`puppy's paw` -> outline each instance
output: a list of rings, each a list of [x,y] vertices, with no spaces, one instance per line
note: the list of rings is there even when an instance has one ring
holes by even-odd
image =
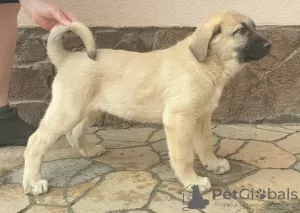
[[[90,144],[88,145],[82,149],[79,149],[80,153],[85,157],[87,158],[91,158],[99,156],[106,152],[106,149],[102,146],[104,145],[99,144],[97,145]]]
[[[229,160],[223,159],[218,159],[210,165],[207,166],[207,170],[208,170],[220,175],[225,173],[229,171],[230,169],[230,165],[228,161]]]
[[[210,180],[206,177],[201,177],[199,176],[196,181],[189,183],[184,184],[184,189],[185,187],[186,191],[191,192],[193,191],[193,187],[198,185],[199,189],[200,194],[203,194],[207,192],[211,189],[211,185]]]
[[[33,184],[31,184],[28,182],[25,183],[23,182],[24,193],[26,194],[39,195],[43,194],[47,192],[49,187],[48,182],[47,180],[43,179]]]

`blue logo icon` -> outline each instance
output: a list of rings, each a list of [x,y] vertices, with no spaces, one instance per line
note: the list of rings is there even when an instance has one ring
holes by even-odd
[[[183,202],[186,206],[187,203],[187,207],[184,207],[183,209],[184,211],[188,211],[188,209],[205,209],[206,206],[209,205],[209,200],[203,198],[200,193],[199,187],[198,185],[194,185],[190,188],[192,188],[192,197],[190,200],[189,198],[186,204],[185,200],[183,195]]]

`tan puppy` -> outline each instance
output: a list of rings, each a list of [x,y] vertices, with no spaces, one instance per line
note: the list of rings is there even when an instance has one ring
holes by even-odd
[[[95,146],[87,142],[85,134],[87,129],[101,112],[107,112],[125,119],[143,122],[163,123],[166,134],[171,165],[180,181],[185,187],[194,184],[199,185],[201,193],[209,190],[211,186],[208,178],[198,176],[193,169],[194,151],[198,155],[203,165],[209,170],[219,174],[229,171],[230,166],[227,160],[217,158],[213,152],[213,148],[211,128],[211,114],[218,104],[224,85],[236,73],[242,70],[246,62],[260,59],[269,53],[271,46],[268,41],[256,32],[254,23],[251,19],[239,13],[230,11],[216,14],[203,23],[192,35],[174,46],[167,49],[144,53],[105,49],[96,50],[92,34],[86,26],[80,23],[74,23],[69,26],[57,26],[51,31],[48,41],[48,53],[51,60],[57,69],[57,75],[53,83],[53,97],[48,109],[37,130],[30,138],[25,153],[25,166],[23,182],[25,193],[31,193],[36,195],[44,193],[48,190],[48,181],[41,179],[40,171],[41,164],[48,149],[62,136],[66,134],[70,144],[86,157],[93,157],[98,156],[105,152],[105,148],[100,145]],[[69,52],[63,49],[62,42],[62,36],[69,30],[73,31],[83,39],[89,57],[83,52]]]

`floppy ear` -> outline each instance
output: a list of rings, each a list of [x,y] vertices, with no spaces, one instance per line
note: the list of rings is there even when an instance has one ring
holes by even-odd
[[[220,24],[206,23],[199,27],[198,27],[194,34],[191,42],[189,46],[190,50],[199,62],[204,61],[207,55],[209,44],[213,36],[219,31],[220,31]]]

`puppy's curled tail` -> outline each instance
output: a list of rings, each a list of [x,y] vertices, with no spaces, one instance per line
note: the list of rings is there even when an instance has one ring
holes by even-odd
[[[62,42],[63,37],[67,31],[71,31],[73,32],[81,38],[85,46],[87,53],[88,57],[92,59],[92,60],[96,60],[97,54],[96,46],[95,43],[92,32],[90,30],[87,26],[82,23],[78,22],[72,22],[70,25],[66,26],[60,25],[53,27],[48,37],[47,50],[48,55],[53,64],[57,66],[58,65],[65,59],[70,52],[64,49]]]

